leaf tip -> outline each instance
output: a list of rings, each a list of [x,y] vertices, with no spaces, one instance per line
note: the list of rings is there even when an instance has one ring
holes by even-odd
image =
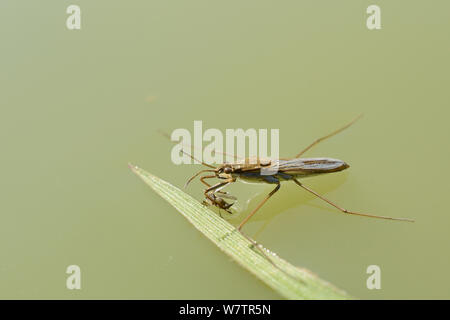
[[[134,165],[129,162],[128,165],[129,168],[134,172],[140,168]]]

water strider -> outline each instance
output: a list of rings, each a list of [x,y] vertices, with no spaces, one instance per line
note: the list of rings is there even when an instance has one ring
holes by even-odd
[[[329,200],[303,184],[298,180],[307,177],[341,171],[350,168],[348,164],[341,160],[329,158],[300,158],[304,153],[317,144],[322,141],[333,136],[347,128],[362,116],[360,116],[355,119],[343,127],[327,135],[316,140],[300,152],[294,158],[288,159],[263,159],[257,158],[255,162],[248,158],[234,163],[225,163],[216,167],[202,162],[200,163],[212,169],[202,170],[194,175],[187,181],[186,185],[202,173],[209,172],[213,174],[201,176],[200,181],[208,187],[204,191],[205,199],[204,203],[213,205],[230,213],[229,208],[234,204],[226,202],[224,198],[233,199],[237,199],[222,190],[223,188],[239,179],[254,182],[273,184],[277,186],[257,205],[239,225],[237,228],[240,232],[242,228],[249,220],[266,202],[271,197],[279,190],[283,181],[292,181],[302,188],[346,214],[382,219],[413,222],[414,220],[406,218],[398,218],[368,214],[359,212],[349,211]],[[223,180],[212,186],[204,180],[215,178]],[[273,174],[268,174],[268,172],[273,172]]]
[[[251,159],[247,158],[233,163],[225,163],[216,167],[205,163],[196,159],[190,154],[182,150],[181,152],[187,155],[210,169],[201,170],[194,175],[186,182],[186,186],[197,177],[204,173],[211,173],[202,176],[198,179],[207,187],[204,191],[205,199],[203,203],[208,205],[212,205],[231,213],[230,208],[234,203],[229,203],[224,199],[230,199],[235,200],[237,198],[221,190],[226,186],[239,180],[272,184],[276,186],[247,216],[236,228],[239,232],[253,244],[272,265],[289,275],[273,262],[273,261],[260,246],[260,245],[241,231],[242,228],[250,219],[281,187],[281,182],[288,181],[292,181],[300,187],[336,208],[342,212],[348,214],[381,219],[414,222],[414,220],[406,218],[399,218],[375,215],[347,210],[324,197],[308,187],[302,184],[299,180],[306,177],[342,171],[350,167],[348,164],[341,160],[330,158],[300,158],[304,153],[322,141],[331,137],[344,130],[350,126],[361,117],[361,115],[343,127],[331,133],[316,140],[301,151],[294,158],[288,159],[261,159],[263,158]],[[222,180],[212,186],[204,180],[216,178]]]

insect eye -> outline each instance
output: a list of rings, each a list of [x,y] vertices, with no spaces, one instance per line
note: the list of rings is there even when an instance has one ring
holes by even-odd
[[[224,173],[228,174],[232,172],[232,169],[229,167],[225,167],[224,169]]]

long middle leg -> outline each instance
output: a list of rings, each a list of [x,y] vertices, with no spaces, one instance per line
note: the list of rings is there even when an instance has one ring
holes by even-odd
[[[245,223],[261,208],[268,199],[280,189],[280,182],[278,182],[276,187],[265,197],[251,213],[241,222],[237,228],[240,232]]]
[[[278,182],[276,187],[261,201],[258,205],[240,224],[235,230],[236,230],[251,243],[253,247],[257,249],[262,255],[264,257],[276,268],[290,277],[296,280],[299,280],[304,283],[303,280],[292,275],[288,271],[284,270],[273,261],[264,250],[261,244],[260,244],[251,238],[247,235],[241,230],[244,224],[261,208],[268,199],[280,189],[280,182]]]
[[[414,222],[414,220],[406,218],[396,218],[384,216],[380,216],[362,213],[350,211],[339,206],[331,201],[320,195],[311,189],[305,186],[297,180],[293,179],[294,182],[301,187],[319,198],[324,201],[336,208],[342,212],[348,214],[361,216],[375,218],[401,221]]]

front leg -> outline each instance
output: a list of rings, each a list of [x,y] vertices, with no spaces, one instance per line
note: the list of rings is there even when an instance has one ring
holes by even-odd
[[[217,178],[217,176],[215,175],[207,175],[209,176],[204,176],[200,178],[200,181],[209,188],[212,186],[204,180],[208,179]],[[231,200],[236,200],[236,197],[230,195],[229,196],[227,192],[219,190],[217,190],[213,193],[220,193],[224,198],[233,199]]]
[[[213,186],[211,186],[204,191],[204,194],[211,192],[217,192],[219,191],[227,185],[236,181],[236,179],[234,178],[230,178]]]

